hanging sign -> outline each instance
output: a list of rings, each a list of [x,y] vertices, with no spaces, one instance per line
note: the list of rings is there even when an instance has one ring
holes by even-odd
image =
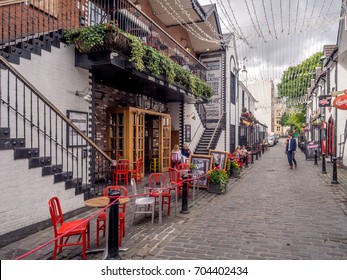
[[[319,107],[330,107],[331,105],[331,101],[332,97],[329,95],[323,95],[319,96]]]
[[[337,108],[337,109],[346,110],[347,110],[347,94],[343,94],[345,95],[340,95],[335,98],[333,102],[333,106]]]

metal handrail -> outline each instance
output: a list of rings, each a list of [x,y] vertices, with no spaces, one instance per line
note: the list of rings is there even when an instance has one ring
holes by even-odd
[[[0,3],[0,7],[3,6],[9,5],[22,3],[25,2],[31,2],[27,0],[5,0],[1,2]]]
[[[114,161],[92,141],[91,141],[89,137],[84,134],[73,122],[69,119],[52,103],[35,87],[24,77],[2,57],[0,55],[0,61],[10,69],[12,73],[13,73],[17,76],[19,80],[26,84],[28,88],[32,90],[42,101],[46,104],[61,118],[70,125],[73,129],[77,131],[80,136],[90,145],[94,148],[105,158],[112,163]]]
[[[216,133],[218,128],[219,128],[221,120],[223,119],[225,112],[223,112],[219,120],[218,121],[218,122],[214,130],[213,134],[207,147],[207,150],[209,150],[213,139],[214,139]]]

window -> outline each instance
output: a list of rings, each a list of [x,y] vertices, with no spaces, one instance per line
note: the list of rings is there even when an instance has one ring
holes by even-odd
[[[235,76],[231,71],[230,76],[230,103],[235,104],[236,96],[236,81],[235,83],[236,79]]]
[[[243,89],[242,92],[242,108],[245,108],[245,93]]]

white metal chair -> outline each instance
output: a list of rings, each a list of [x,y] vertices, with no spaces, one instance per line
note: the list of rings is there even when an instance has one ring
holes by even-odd
[[[155,197],[149,197],[145,196],[147,197],[137,197],[135,198],[134,213],[132,221],[132,225],[134,222],[136,213],[137,214],[144,214],[151,213],[152,215],[152,225],[154,222],[155,200]],[[135,196],[139,193],[137,193],[137,188],[135,179],[132,178],[131,181],[132,192]]]

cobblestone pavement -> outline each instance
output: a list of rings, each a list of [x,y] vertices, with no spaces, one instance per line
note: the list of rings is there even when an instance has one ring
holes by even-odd
[[[314,161],[305,161],[304,153],[297,152],[298,169],[289,170],[285,155],[283,143],[279,143],[268,151],[243,172],[241,178],[230,182],[227,193],[223,195],[211,194],[201,189],[195,201],[189,200],[189,214],[183,214],[164,216],[162,225],[158,225],[158,219],[151,225],[150,218],[136,218],[134,226],[130,225],[132,209],[132,202],[127,207],[127,231],[122,246],[129,249],[120,253],[122,259],[324,259],[347,259],[347,214],[346,209],[347,171],[339,168],[338,179],[340,184],[331,186],[332,170],[331,164],[327,164],[328,174],[322,174],[320,165],[314,165]],[[52,238],[52,229],[49,228],[0,249],[0,259],[12,259]],[[27,258],[30,259],[50,259],[52,246],[48,246]],[[58,257],[64,259],[80,259],[80,248],[70,251],[65,249]],[[86,212],[78,217],[87,217],[95,213],[94,209]],[[100,254],[88,255],[88,259],[100,259]],[[92,232],[92,240],[95,247],[95,232]],[[95,220],[91,225],[95,231]]]

